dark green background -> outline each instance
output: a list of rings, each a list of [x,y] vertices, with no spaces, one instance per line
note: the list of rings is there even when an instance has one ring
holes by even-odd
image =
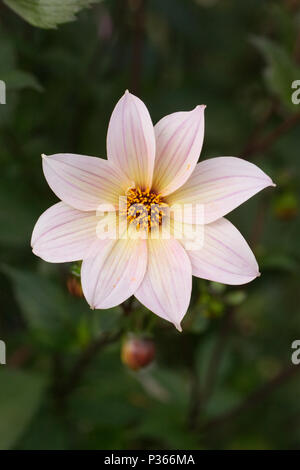
[[[79,14],[77,20],[53,30],[35,29],[0,2],[0,78],[7,83],[7,105],[0,105],[0,271],[0,337],[7,345],[7,365],[0,365],[0,448],[33,449],[275,449],[300,448],[300,368],[291,364],[291,342],[300,338],[299,283],[300,257],[299,228],[299,106],[291,103],[291,82],[300,78],[300,1],[226,0],[150,0],[146,1],[106,0]],[[50,265],[32,255],[30,247],[31,232],[38,215],[57,200],[47,185],[41,169],[40,153],[72,152],[104,157],[107,126],[113,107],[127,87],[147,104],[154,123],[168,113],[206,104],[206,133],[201,159],[223,155],[242,156],[258,165],[278,184],[276,189],[267,189],[234,211],[229,217],[241,231],[256,254],[262,275],[250,284],[239,287],[225,287],[194,278],[192,302],[183,324],[183,333],[179,334],[172,325],[159,319],[152,325],[150,313],[136,302],[128,319],[120,307],[107,311],[91,311],[85,301],[71,296],[65,287],[70,265]],[[120,361],[120,347],[124,337],[100,348],[74,386],[69,382],[73,367],[95,338],[113,335],[120,330],[144,333],[146,326],[156,344],[157,358],[150,367],[137,373],[128,370]]]

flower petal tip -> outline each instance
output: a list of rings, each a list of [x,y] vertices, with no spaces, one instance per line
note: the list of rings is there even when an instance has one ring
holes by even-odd
[[[41,155],[42,159],[46,159],[47,157],[47,155],[43,153]]]
[[[207,106],[203,104],[201,105],[197,105],[194,109],[194,111],[198,111],[201,112],[205,110]]]
[[[180,332],[182,332],[182,328],[180,324],[178,324],[174,323],[175,328]]]
[[[265,175],[267,176],[266,182],[266,186],[264,187],[273,187],[275,188],[277,186],[272,180],[269,176]]]
[[[134,95],[127,89],[126,89],[124,94],[123,97],[127,99],[132,99],[133,96],[134,98]]]

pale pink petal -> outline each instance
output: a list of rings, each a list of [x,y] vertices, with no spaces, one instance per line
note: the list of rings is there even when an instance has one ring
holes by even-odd
[[[126,91],[113,110],[109,124],[107,136],[107,153],[108,159],[124,170],[128,177],[134,180],[136,186],[143,188],[151,187],[155,155],[155,139],[153,125],[148,111],[145,105],[140,99]]]
[[[153,188],[158,192],[164,195],[170,194],[184,184],[193,172],[199,157],[202,147],[204,135],[204,114],[205,106],[202,105],[189,112],[178,112],[168,115],[163,118],[155,125],[156,149],[156,155],[153,182]]]
[[[97,256],[90,256],[83,260],[81,272],[81,277],[83,292],[88,302],[92,308],[106,309],[111,308],[121,303],[131,296],[139,286],[144,276],[147,262],[147,248],[145,240],[132,240],[128,239],[124,240],[98,240],[90,250],[93,255],[97,248]]]
[[[96,210],[100,204],[110,204],[116,207],[118,203],[119,194],[124,195],[125,190],[132,185],[125,175],[110,162],[106,160],[95,157],[71,154],[57,154],[49,156],[43,155],[43,169],[46,180],[53,191],[64,202],[77,209],[85,211]]]
[[[184,185],[168,197],[168,203],[171,205],[180,203],[183,204],[204,205],[204,223],[210,223],[225,215],[257,193],[268,186],[274,186],[272,180],[261,170],[255,165],[247,161],[234,157],[218,157],[198,163],[195,170],[185,185]],[[185,221],[189,223],[196,221],[185,217]]]
[[[95,212],[82,212],[69,206],[62,202],[60,202],[46,210],[39,218],[34,228],[32,235],[31,244],[34,254],[49,262],[69,262],[83,259],[86,251],[90,245],[96,238],[96,229],[98,221]]]
[[[255,257],[247,243],[239,231],[226,219],[222,218],[212,223],[204,226],[204,237],[202,249],[195,249],[187,250],[188,246],[185,245],[192,264],[193,275],[202,278],[226,284],[238,285],[247,283],[260,275]]]
[[[183,248],[177,240],[172,239],[170,240],[148,240],[148,264],[146,273],[143,281],[138,289],[135,293],[136,298],[150,310],[159,316],[173,323],[180,332],[181,330],[180,324],[188,308],[191,296],[192,278],[191,264],[187,254]]]

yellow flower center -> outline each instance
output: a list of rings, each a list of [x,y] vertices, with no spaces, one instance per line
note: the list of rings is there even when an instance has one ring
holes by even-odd
[[[122,214],[127,216],[127,220],[131,223],[136,224],[137,228],[145,229],[149,232],[154,227],[161,225],[163,216],[166,212],[167,205],[163,200],[161,195],[151,191],[148,189],[142,190],[138,187],[129,189],[126,194],[127,200],[127,205]]]

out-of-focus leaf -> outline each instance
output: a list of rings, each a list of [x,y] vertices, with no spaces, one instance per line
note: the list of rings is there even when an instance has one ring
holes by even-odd
[[[217,369],[213,371],[210,368],[212,359],[217,347],[218,339],[219,339],[217,333],[207,337],[200,341],[199,345],[196,350],[195,354],[196,368],[200,383],[206,386],[207,384],[206,382],[209,375],[214,374],[214,381],[217,389],[218,384],[222,384],[230,369],[232,365],[232,352],[230,346],[225,346],[220,359]]]
[[[230,305],[235,306],[239,305],[246,299],[247,295],[245,291],[243,290],[237,290],[235,291],[229,292],[225,297],[225,302]]]
[[[225,385],[222,387],[217,387],[211,397],[206,406],[205,411],[207,417],[212,418],[218,415],[226,412],[235,407],[240,402],[240,398],[239,393],[233,390],[227,389]]]
[[[144,415],[144,419],[140,421],[139,425],[135,431],[138,437],[142,437],[146,440],[154,441],[155,448],[159,447],[161,449],[195,449],[199,448],[199,438],[194,434],[187,431],[186,423],[184,420],[183,409],[173,405],[157,404]]]
[[[43,89],[36,78],[30,73],[17,69],[13,69],[1,75],[1,79],[5,82],[8,90],[21,90],[25,88],[29,88],[33,89],[37,91],[42,91]]]
[[[190,313],[191,321],[189,322],[186,321],[190,319],[189,318],[185,321],[184,326],[184,331],[188,330],[189,331],[197,334],[202,333],[208,328],[210,320],[208,315],[205,316],[201,311],[197,311],[197,307]]]
[[[0,223],[1,227],[0,234],[0,242],[5,246],[13,247],[20,246],[30,246],[30,237],[34,222],[37,218],[36,207],[31,203],[31,199],[25,194],[25,188],[19,185],[9,192],[9,184],[4,182],[0,187]],[[4,109],[9,105],[4,105],[0,110]],[[1,113],[0,115],[0,124],[1,122]]]
[[[2,74],[11,69],[14,68],[16,60],[15,48],[12,40],[8,39],[10,38],[2,34],[0,36],[1,41],[0,42],[1,64],[1,77],[2,79]]]
[[[76,14],[81,10],[100,0],[4,0],[4,3],[28,22],[34,26],[47,29],[55,27],[60,24],[72,21],[76,19]]]
[[[95,330],[99,329],[100,331],[105,332],[111,331],[119,326],[122,320],[122,310],[120,306],[117,306],[107,310],[99,310],[95,312],[95,316],[93,325]]]
[[[63,424],[55,414],[53,414],[52,409],[49,409],[44,406],[44,399],[38,411],[30,422],[22,436],[18,441],[18,450],[43,450],[47,449],[52,450],[64,450],[68,448],[68,439],[67,432]]]
[[[199,378],[200,383],[204,383],[207,376],[208,370],[209,361],[212,356],[216,341],[216,336],[214,335],[212,336],[207,336],[201,341],[196,349],[195,356],[197,374]]]
[[[299,269],[299,262],[291,255],[284,253],[269,253],[262,258],[261,265],[263,269],[272,269],[281,270],[289,272],[297,272]]]
[[[42,396],[45,386],[45,382],[41,377],[16,370],[1,368],[0,373],[0,449],[4,450],[12,448],[17,440],[22,434],[30,422],[31,419],[39,407]]]
[[[0,106],[0,126],[9,122],[13,116],[17,106],[18,100],[15,92],[27,88],[37,91],[42,91],[42,88],[35,76],[31,73],[21,70],[18,66],[16,48],[12,39],[4,34],[0,30],[0,55],[1,59],[0,72],[0,80],[4,82],[7,96],[5,98],[6,103],[5,106]],[[3,208],[3,204],[0,204]]]
[[[152,375],[155,379],[165,391],[169,398],[169,402],[175,403],[179,406],[185,405],[188,399],[188,387],[186,382],[183,376],[178,373],[174,371],[169,370],[156,367],[157,368],[153,369]]]
[[[29,328],[43,345],[48,346],[60,346],[66,349],[67,347],[74,348],[82,347],[82,345],[88,343],[92,336],[96,336],[102,332],[110,331],[120,326],[122,310],[118,307],[108,310],[97,311],[92,313],[85,300],[72,297],[67,291],[62,288],[61,284],[40,273],[35,273],[30,271],[18,269],[3,264],[0,268],[10,278],[18,302],[26,322]]]
[[[28,325],[32,328],[38,330],[50,330],[54,331],[60,328],[62,318],[66,317],[66,305],[65,298],[62,291],[59,286],[50,280],[40,275],[6,266],[2,266],[2,270],[12,281],[16,296]]]
[[[270,16],[271,16],[277,31],[277,37],[281,44],[283,44],[291,50],[293,49],[294,45],[297,35],[297,19],[295,22],[295,16],[291,14],[291,12],[286,2],[275,2],[270,5]]]
[[[291,98],[293,89],[291,87],[294,80],[298,79],[300,75],[300,69],[286,50],[279,44],[266,38],[260,37],[253,37],[252,42],[263,55],[267,63],[267,66],[265,70],[265,81],[271,92],[277,95],[285,106],[295,111],[295,106],[292,102]]]

